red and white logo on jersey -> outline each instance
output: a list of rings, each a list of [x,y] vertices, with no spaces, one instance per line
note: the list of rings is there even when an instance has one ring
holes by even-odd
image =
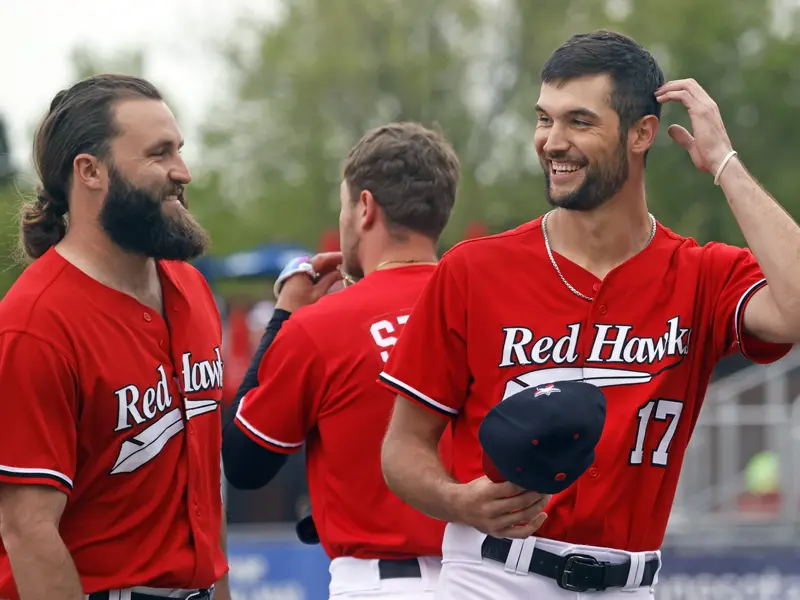
[[[118,418],[115,432],[125,431],[137,425],[148,424],[145,428],[122,442],[118,456],[110,474],[131,473],[155,458],[172,438],[184,429],[184,419],[179,406],[173,406],[174,400],[170,393],[166,371],[163,365],[159,365],[156,370],[158,377],[156,384],[143,390],[134,385],[127,385],[114,392],[118,405]],[[186,395],[223,387],[223,363],[218,347],[214,349],[215,360],[192,361],[190,351],[182,355],[182,388]],[[212,399],[191,399],[183,398],[185,421],[217,410],[219,402]]]
[[[533,332],[525,327],[504,327],[504,339],[499,367],[534,366],[532,370],[512,378],[507,382],[503,397],[507,398],[525,388],[533,387],[544,390],[554,381],[585,381],[599,387],[642,384],[648,382],[665,369],[677,366],[689,352],[691,329],[680,327],[680,316],[668,319],[665,333],[657,338],[635,336],[630,325],[599,324],[594,326],[594,333],[588,356],[581,362],[578,351],[581,324],[567,325],[567,333],[559,338],[544,336],[536,339]],[[646,371],[627,368],[636,365],[647,365],[653,367]]]

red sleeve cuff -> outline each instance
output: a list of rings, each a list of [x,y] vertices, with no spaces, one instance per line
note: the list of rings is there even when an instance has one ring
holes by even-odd
[[[459,411],[436,401],[394,377],[382,371],[377,379],[379,383],[390,390],[407,398],[417,403],[440,416],[444,416],[448,418],[452,418],[458,415]]]
[[[304,442],[294,443],[285,442],[268,436],[255,427],[241,415],[237,414],[234,418],[234,422],[241,431],[250,439],[262,447],[274,452],[285,454],[294,454],[302,448]]]
[[[780,344],[765,342],[745,333],[743,321],[746,307],[757,291],[767,285],[766,279],[761,279],[745,291],[737,305],[734,318],[735,324],[736,345],[743,356],[754,363],[761,364],[769,364],[786,356],[793,348],[793,344]]]
[[[73,483],[72,479],[61,473],[50,469],[20,468],[0,465],[0,482],[15,485],[42,485],[55,488],[69,496],[73,488]]]

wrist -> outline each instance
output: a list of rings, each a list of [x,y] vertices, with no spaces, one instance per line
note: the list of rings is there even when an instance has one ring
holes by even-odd
[[[722,169],[718,170],[718,175],[715,177],[714,184],[720,187],[724,187],[725,183],[730,181],[739,177],[744,173],[747,173],[746,169],[744,165],[737,154],[734,154],[727,162]]]
[[[447,513],[447,521],[457,523],[465,523],[463,516],[464,512],[463,508],[464,504],[464,485],[453,481],[450,481],[443,485],[442,494]]]
[[[290,314],[298,308],[295,303],[291,301],[291,299],[279,296],[274,307],[273,317],[277,311],[281,311]]]
[[[719,179],[724,171],[725,171],[730,167],[731,163],[738,153],[730,147],[726,152],[720,154],[718,158],[713,162],[714,166],[711,173],[714,178],[714,184],[719,186]]]

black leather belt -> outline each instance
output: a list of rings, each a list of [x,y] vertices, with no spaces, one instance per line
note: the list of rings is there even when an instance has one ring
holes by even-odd
[[[212,600],[214,595],[212,589],[202,589],[194,592],[185,598],[185,600]],[[90,594],[88,600],[119,600],[120,597],[117,591],[111,592],[106,591],[104,592],[98,592]],[[169,600],[167,597],[135,592],[131,592],[130,600]]]
[[[421,571],[418,559],[380,559],[378,563],[379,569],[380,579],[384,580],[388,579],[417,578],[421,578]]]
[[[614,564],[598,560],[591,556],[583,554],[573,554],[561,556],[534,547],[528,571],[535,574],[553,579],[563,589],[574,592],[601,591],[610,588],[622,588],[627,584],[631,563]],[[511,540],[488,536],[482,546],[482,557],[505,564],[512,545]],[[659,558],[653,558],[645,562],[644,572],[640,586],[651,586],[660,565]]]

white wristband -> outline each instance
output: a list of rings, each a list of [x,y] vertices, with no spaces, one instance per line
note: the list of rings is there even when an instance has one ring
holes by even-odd
[[[719,178],[723,170],[730,160],[732,158],[737,155],[737,151],[731,150],[725,157],[718,168],[715,175],[714,180],[714,185],[719,185]]]

